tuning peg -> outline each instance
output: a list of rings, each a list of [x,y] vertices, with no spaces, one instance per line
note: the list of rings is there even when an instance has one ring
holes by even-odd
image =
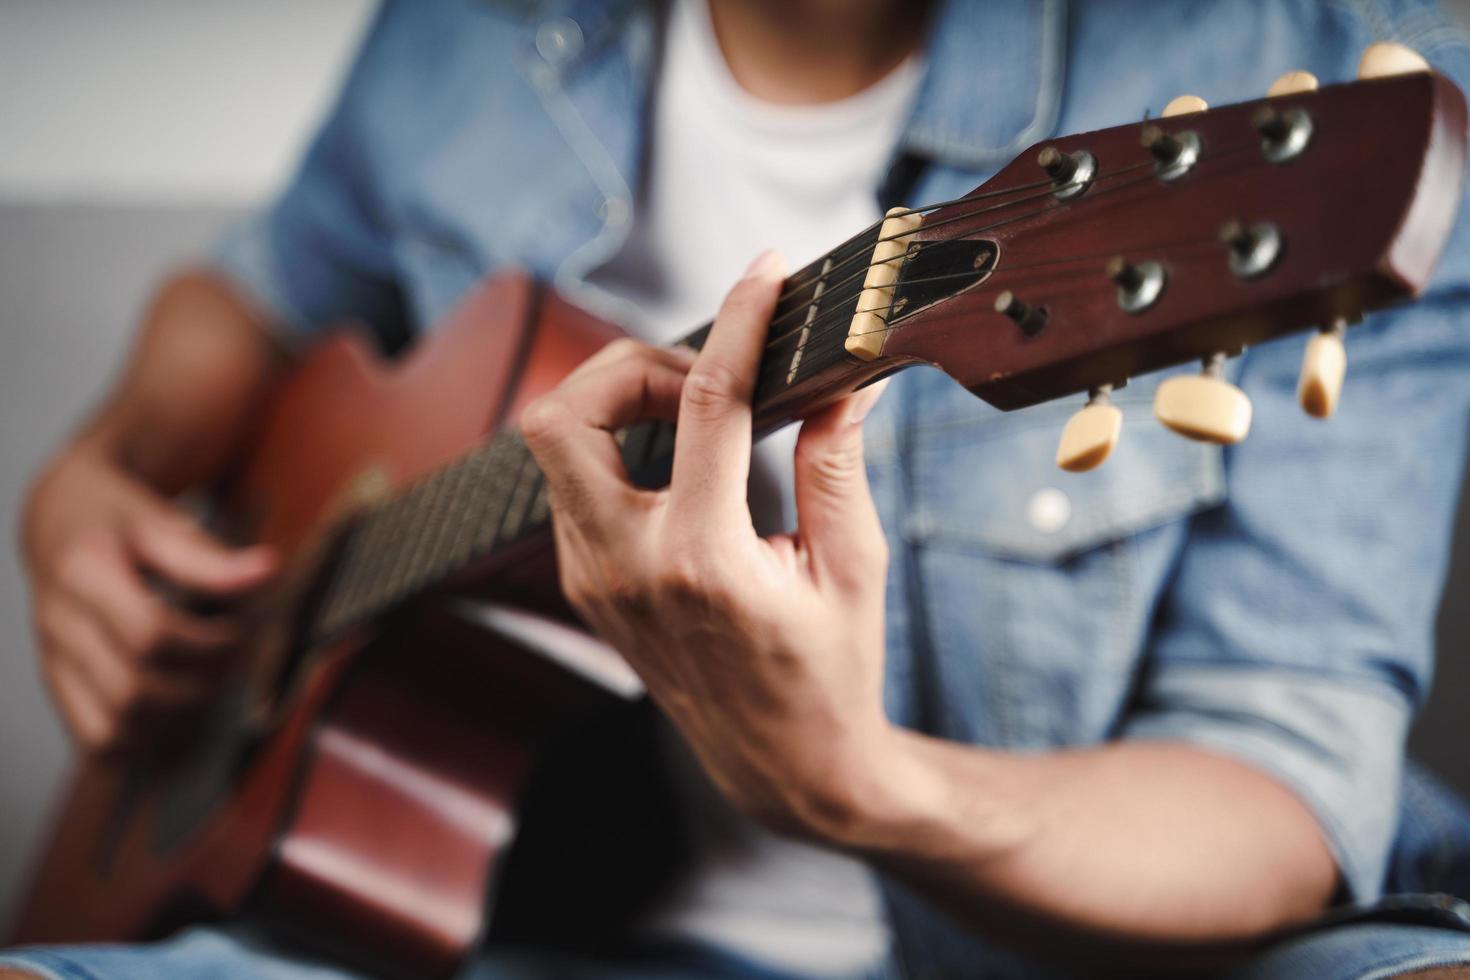
[[[1046,308],[1031,305],[1022,301],[1010,290],[1004,290],[997,296],[994,306],[995,311],[1006,316],[1013,321],[1025,336],[1034,338],[1045,326],[1048,314]]]
[[[1154,407],[1156,417],[1172,430],[1191,439],[1222,444],[1234,444],[1244,439],[1249,430],[1253,408],[1245,393],[1222,377],[1225,354],[1218,353],[1205,360],[1203,370],[1200,375],[1172,377],[1161,383],[1155,396]]]
[[[1318,79],[1312,73],[1302,70],[1293,70],[1279,76],[1267,90],[1267,97],[1275,97],[1306,92],[1315,91],[1319,86]]]
[[[1113,385],[1103,385],[1091,391],[1087,404],[1070,418],[1063,430],[1056,454],[1056,465],[1067,472],[1083,472],[1093,469],[1106,460],[1117,444],[1121,430],[1122,412],[1109,401]]]
[[[1116,298],[1120,308],[1129,313],[1139,313],[1149,308],[1157,301],[1165,286],[1167,275],[1163,265],[1156,261],[1129,262],[1120,254],[1108,259],[1104,272],[1117,286]]]
[[[1206,111],[1209,106],[1201,97],[1185,94],[1172,99],[1164,108],[1161,115],[1165,117],[1170,117]]]
[[[1298,399],[1304,411],[1315,418],[1328,418],[1335,412],[1345,377],[1346,359],[1343,337],[1346,326],[1345,321],[1338,319],[1310,339],[1304,353],[1298,388]]]
[[[1416,51],[1398,43],[1385,41],[1372,43],[1365,49],[1360,61],[1357,73],[1358,79],[1369,79],[1430,70],[1427,61]]]

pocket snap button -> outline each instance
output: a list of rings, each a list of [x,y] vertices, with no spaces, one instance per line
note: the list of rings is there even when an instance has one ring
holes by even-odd
[[[1034,529],[1045,534],[1055,533],[1063,528],[1071,517],[1071,503],[1066,494],[1057,488],[1048,487],[1036,491],[1029,500],[1026,511],[1028,520]]]
[[[537,30],[535,42],[538,53],[551,65],[560,65],[573,58],[580,52],[583,42],[582,32],[577,22],[565,17],[558,17],[542,23]]]

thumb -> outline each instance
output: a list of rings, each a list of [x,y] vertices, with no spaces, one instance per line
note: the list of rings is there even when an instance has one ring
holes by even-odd
[[[881,584],[887,558],[886,540],[869,489],[864,458],[862,422],[888,383],[883,380],[837,403],[805,421],[798,437],[795,461],[795,489],[799,533],[819,575],[853,586],[864,586],[876,581]]]
[[[209,534],[181,513],[160,501],[149,501],[135,512],[127,532],[128,541],[139,562],[173,584],[186,589],[216,594],[239,592],[263,583],[276,571],[277,562],[273,550],[263,546],[231,548]]]

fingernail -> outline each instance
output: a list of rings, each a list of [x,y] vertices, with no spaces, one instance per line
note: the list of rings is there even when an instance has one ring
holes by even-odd
[[[764,278],[772,277],[784,271],[785,261],[779,250],[768,249],[756,257],[745,271],[743,278],[747,279]]]
[[[692,367],[698,353],[694,348],[682,343],[669,348],[668,351],[687,367]]]
[[[847,419],[848,423],[855,425],[862,423],[874,408],[889,384],[891,378],[884,378],[855,393],[852,397]]]

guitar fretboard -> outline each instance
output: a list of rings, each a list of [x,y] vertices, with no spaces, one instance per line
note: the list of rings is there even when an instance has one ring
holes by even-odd
[[[378,614],[492,556],[549,530],[550,514],[546,481],[518,432],[506,429],[462,458],[414,482],[390,500],[357,516],[345,530],[305,631],[310,640],[321,641]],[[782,400],[788,403],[825,370],[847,357],[841,345],[862,287],[863,274],[877,237],[877,224],[787,278],[771,324],[753,399],[757,412]],[[625,463],[636,484],[652,487],[664,485],[670,472],[674,442],[673,424],[650,422],[633,426],[621,434]],[[711,326],[707,324],[680,342],[696,349],[702,347]]]

